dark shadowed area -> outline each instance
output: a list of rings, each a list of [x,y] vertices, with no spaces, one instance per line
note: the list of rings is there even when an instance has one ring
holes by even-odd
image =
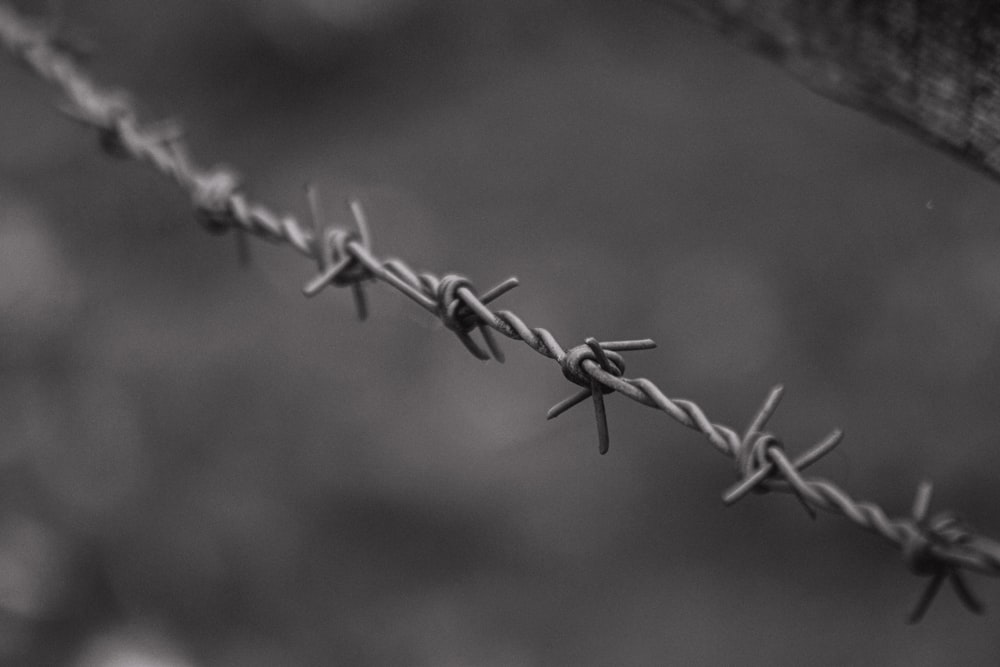
[[[146,167],[101,154],[94,134],[58,113],[55,93],[7,59],[0,59],[0,664],[86,667],[262,667],[274,665],[989,665],[1000,661],[1000,581],[969,576],[989,614],[970,615],[947,586],[919,627],[902,622],[924,586],[887,542],[831,514],[811,521],[792,496],[752,494],[726,509],[720,494],[737,479],[731,461],[662,413],[607,395],[612,451],[601,458],[588,404],[546,422],[546,408],[575,390],[553,362],[505,339],[506,364],[478,362],[438,321],[383,285],[369,289],[371,318],[358,323],[349,290],[328,290],[308,301],[299,290],[317,269],[286,247],[252,241],[250,267],[241,270],[233,237],[206,235],[179,189]],[[773,384],[784,383],[787,396],[770,424],[795,455],[839,425],[848,434],[839,449],[810,470],[901,516],[922,478],[935,481],[934,508],[954,508],[983,533],[1000,536],[1000,225],[1000,187],[905,135],[814,95],[786,75],[676,14],[645,2],[518,0],[81,1],[61,3],[71,39],[94,45],[85,62],[98,81],[132,91],[145,119],[178,118],[198,161],[229,163],[245,176],[248,193],[279,210],[306,215],[305,182],[318,186],[330,225],[350,225],[347,197],[358,197],[368,213],[375,250],[437,273],[462,272],[484,289],[514,274],[522,286],[497,302],[564,343],[652,337],[659,349],[626,354],[627,372],[700,404],[712,419],[742,431]]]

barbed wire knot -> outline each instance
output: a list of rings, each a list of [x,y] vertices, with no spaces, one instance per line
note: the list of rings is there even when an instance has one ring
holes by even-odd
[[[770,433],[751,433],[752,439],[744,439],[736,453],[734,461],[737,473],[741,479],[737,484],[730,488],[725,495],[728,504],[734,503],[739,499],[751,491],[760,494],[768,492],[771,488],[764,482],[773,480],[776,476],[777,471],[771,458],[778,452],[784,452],[784,443],[774,435]]]
[[[610,439],[603,396],[615,390],[599,382],[587,368],[587,361],[616,378],[623,377],[625,366],[623,358],[616,350],[631,350],[650,349],[656,345],[652,340],[599,342],[594,337],[588,337],[583,345],[574,347],[556,359],[565,378],[584,389],[552,406],[547,413],[547,419],[555,418],[588,398],[593,398],[599,439],[599,453],[604,456],[609,450]]]
[[[352,244],[358,244],[365,253],[369,253],[371,245],[367,219],[358,200],[350,200],[350,206],[357,229],[353,231],[325,226],[315,188],[309,185],[307,191],[313,225],[313,253],[317,261],[318,273],[303,288],[303,293],[311,298],[328,286],[351,287],[359,320],[364,321],[368,316],[367,299],[361,283],[374,280],[376,275],[351,251]]]
[[[762,431],[778,406],[783,393],[783,387],[779,385],[772,388],[764,403],[748,427],[733,456],[739,480],[722,494],[725,505],[731,505],[750,492],[763,493],[779,489],[789,490],[795,494],[800,503],[811,518],[816,519],[816,512],[808,500],[811,490],[799,472],[817,461],[835,448],[843,438],[843,432],[837,429],[793,461],[787,458],[783,442],[776,435]]]
[[[230,204],[232,198],[241,185],[241,179],[236,172],[227,167],[217,166],[211,170],[197,175],[191,179],[191,196],[198,222],[211,234],[223,234],[236,224]]]
[[[469,352],[481,360],[495,359],[500,362],[504,362],[504,356],[488,324],[495,320],[495,315],[484,305],[517,285],[516,279],[508,279],[480,297],[469,279],[457,274],[447,274],[434,284],[428,286],[433,288],[433,297],[437,305],[437,313],[445,327],[454,332]],[[488,349],[484,350],[468,335],[478,327]]]
[[[99,146],[105,154],[118,159],[127,159],[133,154],[128,149],[122,136],[126,123],[135,123],[136,116],[130,96],[124,91],[105,91],[104,97],[77,95],[60,103],[58,108],[63,114],[84,125],[96,128]]]
[[[968,543],[972,536],[972,532],[961,518],[953,512],[944,511],[927,518],[932,490],[932,483],[924,481],[918,487],[912,511],[911,532],[907,533],[902,543],[903,558],[913,573],[931,578],[907,619],[909,624],[917,623],[923,617],[938,593],[945,579],[949,580],[959,599],[966,608],[977,614],[984,614],[984,605],[976,598],[957,565],[940,557],[934,547],[948,548]]]

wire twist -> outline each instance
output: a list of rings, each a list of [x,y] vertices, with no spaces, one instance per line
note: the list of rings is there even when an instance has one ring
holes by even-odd
[[[356,242],[367,251],[370,247],[370,237],[366,218],[359,202],[351,201],[351,208],[357,228],[357,232],[334,228],[325,228],[315,188],[309,186],[307,192],[313,224],[313,251],[318,267],[318,274],[303,287],[304,294],[309,297],[315,296],[325,287],[329,285],[340,287],[348,286],[352,288],[359,320],[364,321],[367,317],[367,299],[362,286],[362,282],[374,280],[374,274],[348,250],[348,243]]]
[[[441,320],[476,358],[504,360],[494,333],[522,342],[541,355],[557,362],[565,378],[583,389],[549,409],[550,419],[591,397],[594,402],[600,454],[608,452],[609,440],[604,395],[614,392],[661,411],[684,426],[702,433],[711,445],[734,461],[738,480],[723,493],[723,502],[730,505],[752,491],[792,493],[813,518],[817,509],[841,515],[858,526],[881,536],[898,547],[913,573],[931,578],[908,620],[915,622],[922,617],[946,578],[966,607],[979,614],[983,608],[962,578],[962,569],[1000,576],[1000,543],[977,534],[954,513],[942,511],[928,518],[931,483],[921,483],[910,516],[891,519],[879,505],[854,499],[828,479],[803,476],[802,471],[837,446],[844,435],[837,429],[792,461],[786,456],[784,443],[764,428],[781,400],[782,386],[774,387],[743,434],[710,420],[696,403],[685,399],[671,399],[649,379],[626,377],[622,352],[654,348],[653,340],[599,342],[593,338],[565,351],[548,329],[531,327],[510,310],[491,311],[487,305],[518,285],[516,278],[509,278],[479,296],[469,278],[455,274],[418,273],[398,258],[379,259],[372,251],[367,222],[359,203],[350,203],[357,230],[325,228],[314,189],[307,190],[313,225],[309,230],[290,215],[279,215],[245,197],[238,174],[225,167],[200,168],[188,156],[179,127],[171,122],[141,126],[128,94],[100,90],[54,44],[52,32],[29,22],[0,2],[0,41],[11,55],[43,79],[58,86],[68,99],[63,109],[76,120],[97,129],[101,148],[112,156],[145,162],[174,180],[190,196],[198,221],[211,233],[237,232],[288,245],[317,264],[317,272],[302,289],[310,297],[330,286],[352,288],[360,320],[367,316],[367,301],[361,285],[375,280],[389,285]],[[486,349],[470,336],[478,328]]]

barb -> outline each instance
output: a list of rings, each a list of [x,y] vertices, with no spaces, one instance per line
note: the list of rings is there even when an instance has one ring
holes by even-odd
[[[308,297],[316,296],[326,285],[348,286],[352,288],[359,320],[364,321],[367,317],[367,300],[362,286],[362,282],[374,279],[373,273],[348,251],[347,244],[351,242],[357,242],[368,251],[370,242],[366,218],[360,205],[356,200],[349,203],[358,228],[357,234],[334,228],[326,229],[323,225],[319,201],[315,188],[310,185],[306,189],[313,225],[313,235],[316,240],[315,247],[319,273],[303,287],[304,294]]]
[[[957,565],[943,562],[929,553],[932,544],[945,545],[967,543],[973,536],[958,516],[950,512],[941,512],[928,520],[927,516],[932,492],[932,483],[925,481],[919,485],[914,502],[912,516],[915,532],[907,536],[903,544],[904,557],[913,572],[918,575],[931,578],[920,598],[907,620],[912,624],[918,622],[926,612],[946,578],[950,581],[958,597],[965,607],[976,614],[984,614],[984,607],[972,592]]]
[[[625,368],[623,359],[616,351],[653,349],[656,344],[651,340],[606,342],[602,343],[591,337],[586,339],[585,345],[572,348],[569,352],[557,358],[564,375],[568,380],[586,388],[576,394],[559,402],[548,411],[547,419],[553,419],[589,397],[593,397],[598,430],[599,452],[602,456],[608,452],[610,441],[603,395],[612,392],[611,388],[601,385],[596,378],[585,371],[582,365],[584,361],[596,362],[601,369],[617,377],[622,377]]]
[[[595,409],[600,453],[608,452],[609,440],[604,395],[614,392],[662,412],[688,428],[701,432],[712,446],[735,461],[739,480],[722,495],[728,505],[752,491],[791,493],[813,517],[818,509],[837,514],[895,544],[914,573],[932,578],[909,620],[921,618],[945,579],[950,581],[963,603],[975,613],[983,609],[961,576],[962,569],[1000,576],[1000,543],[975,533],[952,513],[945,511],[927,519],[930,484],[921,484],[911,516],[891,518],[877,504],[856,500],[829,480],[800,474],[838,444],[843,436],[838,429],[791,462],[780,439],[764,430],[782,395],[782,387],[774,388],[742,436],[729,427],[710,421],[698,405],[686,399],[671,399],[649,379],[625,377],[623,357],[618,352],[653,348],[652,340],[602,342],[592,338],[566,352],[547,329],[529,326],[510,310],[492,311],[487,305],[518,285],[511,277],[479,296],[469,279],[452,273],[441,277],[427,272],[417,273],[401,259],[377,257],[372,251],[367,222],[358,202],[351,202],[357,232],[324,227],[315,192],[307,190],[313,221],[309,230],[291,216],[276,214],[263,205],[250,201],[241,191],[238,175],[226,167],[200,168],[189,158],[178,127],[170,123],[141,126],[127,94],[100,89],[53,45],[51,32],[33,25],[0,2],[0,42],[14,58],[65,93],[67,114],[98,131],[100,146],[111,155],[147,163],[176,182],[191,198],[198,221],[211,233],[237,232],[290,246],[317,264],[318,272],[303,288],[308,297],[329,285],[352,288],[359,317],[363,320],[368,312],[362,282],[382,281],[439,318],[476,358],[504,360],[494,333],[522,342],[541,355],[557,362],[566,378],[584,389],[549,409],[551,419],[591,396]],[[478,329],[486,349],[470,336]]]

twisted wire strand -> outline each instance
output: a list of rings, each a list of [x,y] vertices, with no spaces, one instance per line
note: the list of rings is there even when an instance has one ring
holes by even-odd
[[[609,439],[603,395],[615,392],[662,412],[683,425],[701,433],[716,450],[734,460],[738,481],[723,493],[724,503],[731,504],[751,491],[792,493],[812,517],[818,509],[843,516],[854,524],[883,537],[899,549],[913,573],[931,578],[908,620],[919,621],[946,578],[966,607],[979,614],[983,608],[962,578],[962,569],[1000,576],[1000,543],[976,533],[951,511],[928,516],[931,484],[920,484],[910,515],[893,518],[873,502],[857,500],[828,479],[804,476],[800,472],[834,448],[843,436],[838,429],[792,461],[787,457],[782,441],[763,429],[781,399],[782,387],[775,387],[743,433],[711,421],[694,401],[669,397],[650,379],[625,377],[622,352],[654,348],[651,339],[601,342],[591,338],[567,351],[546,328],[531,327],[510,310],[491,310],[487,305],[518,285],[516,278],[506,280],[479,295],[470,280],[460,275],[417,272],[399,258],[380,258],[372,252],[367,220],[358,202],[351,202],[357,231],[324,228],[314,191],[308,193],[313,218],[311,230],[290,215],[280,215],[246,197],[235,172],[225,167],[200,168],[189,156],[178,127],[173,122],[141,126],[128,94],[101,89],[53,44],[55,36],[42,24],[34,24],[0,2],[0,42],[11,55],[39,77],[57,86],[67,98],[63,110],[75,119],[97,129],[102,149],[114,156],[145,162],[169,177],[190,195],[199,222],[212,234],[232,230],[289,246],[317,263],[317,274],[302,289],[310,297],[329,285],[352,288],[360,319],[368,313],[362,284],[376,280],[390,286],[441,320],[476,358],[504,360],[494,333],[523,343],[541,355],[557,362],[567,380],[583,388],[548,411],[551,419],[588,398],[593,398],[601,454],[608,451]],[[482,345],[470,335],[478,329]]]

